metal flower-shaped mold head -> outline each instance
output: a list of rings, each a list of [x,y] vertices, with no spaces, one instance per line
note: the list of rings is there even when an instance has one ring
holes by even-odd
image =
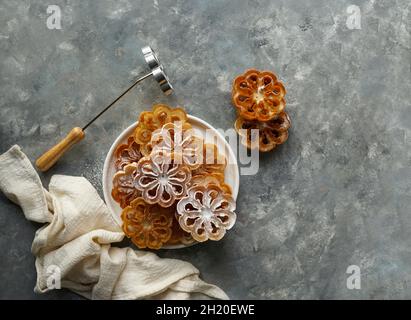
[[[195,240],[201,242],[208,240],[220,240],[225,234],[234,224],[236,220],[235,207],[235,200],[229,195],[224,193],[222,189],[216,185],[208,185],[207,187],[203,186],[196,186],[189,189],[188,195],[179,201],[177,205],[177,213],[179,222],[182,229],[190,233]]]
[[[266,122],[252,121],[246,120],[240,117],[235,121],[235,128],[238,134],[242,137],[241,141],[247,148],[252,149],[258,148],[262,152],[267,152],[272,150],[279,145],[284,143],[288,137],[288,129],[290,128],[291,124],[288,114],[285,112],[281,112],[276,118]],[[254,131],[259,135],[253,134],[253,129]]]
[[[134,178],[136,173],[137,163],[133,163],[125,166],[123,170],[117,172],[113,177],[113,186],[111,194],[113,199],[120,204],[121,208],[124,208],[130,204],[132,200],[136,199],[136,198],[141,196],[141,191],[135,188]]]
[[[189,181],[191,180],[191,171],[188,166],[174,163],[173,156],[174,155],[161,152],[154,152],[149,157],[145,157],[140,160],[137,165],[135,179],[135,184],[136,188],[142,191],[142,196],[145,201],[150,204],[156,203],[163,207],[170,207],[176,200],[180,199],[186,195]]]
[[[245,119],[250,120],[267,121],[273,118],[285,108],[285,98],[286,91],[282,83],[278,81],[274,73],[266,71],[260,71],[253,69],[239,76],[234,80],[232,92],[232,100],[240,116]]]
[[[134,138],[136,142],[144,146],[150,142],[151,138],[152,132],[162,127],[164,124],[176,121],[186,122],[188,119],[186,112],[181,108],[170,108],[168,105],[158,104],[154,105],[152,111],[145,111],[140,114],[139,118],[139,122],[134,132]]]
[[[160,249],[163,245],[169,241],[172,235],[172,226],[175,208],[163,208],[157,205],[152,205],[148,204],[141,198],[137,198],[130,203],[122,212],[121,216],[123,223],[122,228],[127,237],[129,237],[136,246],[140,248]]]
[[[199,168],[203,161],[203,139],[194,135],[193,129],[189,123],[178,121],[179,122],[167,123],[161,129],[157,130],[152,134],[151,141],[148,145],[151,149],[152,152],[161,151],[173,154],[175,163],[185,164],[192,170]]]
[[[136,143],[133,137],[132,136],[128,138],[127,144],[123,144],[117,147],[117,148],[115,152],[115,165],[116,171],[118,171],[123,170],[126,165],[136,162],[137,163],[143,156],[140,150],[140,144]]]

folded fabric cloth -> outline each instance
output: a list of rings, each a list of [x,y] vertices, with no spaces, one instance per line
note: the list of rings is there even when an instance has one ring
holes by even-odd
[[[0,189],[11,200],[22,207],[26,219],[46,224],[36,232],[31,251],[36,257],[37,282],[34,291],[43,293],[52,289],[47,284],[50,277],[50,268],[58,267],[61,278],[61,286],[69,289],[89,299],[142,299],[146,298],[163,299],[214,298],[219,299],[228,299],[227,295],[218,287],[206,283],[199,278],[199,271],[190,263],[174,259],[163,259],[150,252],[125,248],[112,247],[111,243],[121,242],[125,235],[92,185],[83,177],[56,175],[52,177],[48,191],[43,188],[39,177],[28,159],[18,146],[14,146],[5,153],[0,156]]]

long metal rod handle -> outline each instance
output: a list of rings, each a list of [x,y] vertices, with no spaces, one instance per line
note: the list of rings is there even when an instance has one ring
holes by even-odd
[[[119,100],[133,88],[140,82],[153,75],[153,73],[151,72],[143,76],[137,80],[127,89],[119,96],[107,106],[91,120],[82,128],[83,131],[104,113],[113,105]]]

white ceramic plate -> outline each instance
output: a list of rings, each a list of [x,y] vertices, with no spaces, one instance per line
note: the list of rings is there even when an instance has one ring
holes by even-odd
[[[206,139],[206,142],[214,142],[212,141],[207,141],[205,133],[207,129],[212,130],[217,138],[217,145],[220,152],[225,149],[226,150],[225,154],[228,159],[228,164],[225,170],[225,181],[232,189],[232,195],[235,201],[236,200],[239,188],[239,172],[236,158],[230,146],[220,133],[208,123],[194,116],[188,115],[189,121],[193,128],[196,135],[201,136]],[[122,210],[118,203],[114,201],[111,196],[112,184],[112,179],[116,171],[114,165],[115,161],[114,154],[117,147],[121,144],[127,143],[127,139],[133,132],[138,123],[136,122],[123,131],[117,138],[112,145],[106,157],[103,170],[103,190],[105,202],[119,225],[122,226],[121,215]],[[182,244],[180,245],[170,245],[162,247],[165,249],[175,249],[187,247]]]

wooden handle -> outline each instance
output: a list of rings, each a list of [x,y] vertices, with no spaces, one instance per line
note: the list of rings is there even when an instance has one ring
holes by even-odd
[[[70,149],[73,145],[77,143],[83,139],[85,135],[84,131],[80,127],[75,127],[69,132],[67,136],[37,159],[36,164],[37,168],[41,171],[46,171],[53,166],[66,151]]]

